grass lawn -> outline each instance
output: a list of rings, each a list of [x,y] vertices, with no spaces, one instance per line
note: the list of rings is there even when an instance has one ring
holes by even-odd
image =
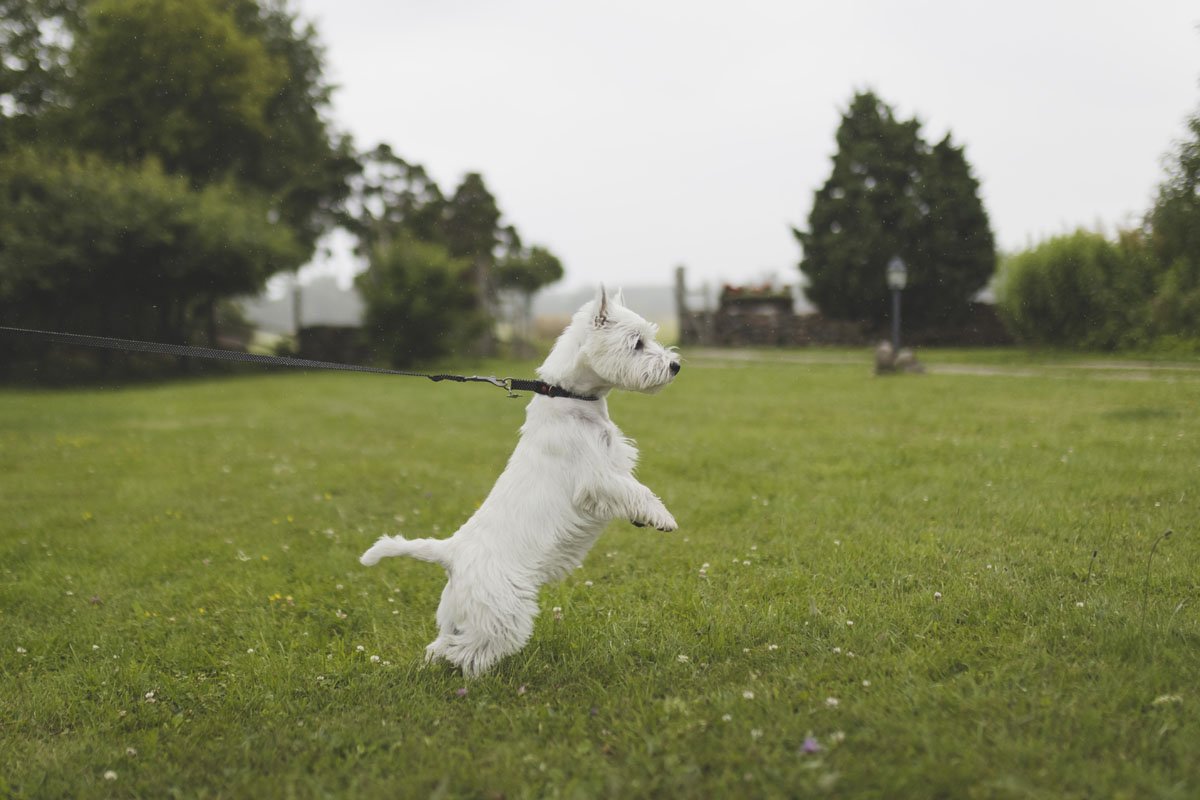
[[[572,578],[545,589],[532,643],[477,682],[420,662],[445,576],[434,565],[399,559],[363,569],[356,557],[381,532],[449,536],[485,495],[512,449],[525,406],[492,388],[343,374],[284,374],[58,392],[0,389],[0,797],[474,797],[1197,798],[1200,787],[1200,370],[1174,369],[1142,374],[1004,356],[1008,374],[965,370],[875,379],[867,352],[822,360],[691,358],[676,384],[656,397],[615,395],[609,410],[642,448],[641,478],[662,496],[682,527],[669,535],[614,523]],[[960,366],[971,359],[929,352],[927,363]],[[529,364],[480,367],[527,376]]]

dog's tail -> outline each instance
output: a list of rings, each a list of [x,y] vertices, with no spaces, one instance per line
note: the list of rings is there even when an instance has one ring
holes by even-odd
[[[388,536],[383,536],[360,557],[360,563],[366,566],[376,565],[383,557],[406,556],[438,564],[449,570],[449,559],[446,546],[448,540],[434,539],[418,539],[408,540],[401,536]]]

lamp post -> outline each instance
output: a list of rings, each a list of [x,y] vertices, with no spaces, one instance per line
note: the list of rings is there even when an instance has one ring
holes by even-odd
[[[894,353],[898,353],[900,348],[900,327],[901,291],[905,288],[907,280],[907,271],[903,260],[897,256],[893,256],[888,263],[886,272],[888,285],[892,291],[892,344]]]

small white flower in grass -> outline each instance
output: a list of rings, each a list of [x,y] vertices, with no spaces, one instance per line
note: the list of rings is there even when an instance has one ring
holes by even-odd
[[[853,620],[846,620],[846,625],[851,627],[855,624]]]
[[[870,680],[863,679],[862,684],[863,688],[868,688],[872,685],[871,684]]]
[[[1156,698],[1152,701],[1152,705],[1157,706],[1171,704],[1182,704],[1183,700],[1182,696],[1177,694],[1164,694]]]
[[[1074,604],[1079,608],[1083,608],[1085,604],[1084,603],[1083,601],[1078,601]]]
[[[144,695],[145,701],[149,703],[156,703],[156,696],[155,698],[156,690],[151,690]]]
[[[116,781],[118,777],[116,772],[112,770],[106,770],[103,775],[104,780],[109,781]]]
[[[584,583],[585,588],[586,587],[591,587],[595,584],[590,580],[586,580]]]
[[[365,652],[365,648],[363,645],[359,645],[355,648],[357,652]]]
[[[770,644],[766,647],[769,651],[773,651],[778,650],[778,645],[776,644]]]
[[[326,678],[322,675],[318,675],[315,679],[319,682],[323,682]]]
[[[726,722],[730,722],[732,719],[732,715],[727,713],[721,717],[722,721]]]
[[[563,609],[559,606],[555,606],[552,610],[553,616],[556,621],[561,621],[563,618]]]
[[[92,645],[92,649],[93,651],[97,651],[100,649],[99,645]]]
[[[835,697],[827,697],[825,701],[826,708],[837,708],[840,704],[840,700]]]
[[[753,691],[749,690],[745,690],[742,694],[743,698],[747,700],[752,700],[755,696]]]
[[[749,547],[751,551],[757,551],[758,548],[757,545],[753,545]]]
[[[756,729],[751,729],[750,734],[752,740],[757,740],[763,737],[763,731],[760,729],[754,728]]]
[[[677,657],[677,661],[681,663],[688,663],[690,660],[689,656],[680,653]]]
[[[138,752],[135,747],[127,747],[125,751],[126,756],[131,758],[137,756]]]
[[[935,601],[940,601],[942,598],[942,593],[939,591],[935,591],[933,597]]]
[[[381,661],[380,656],[376,655],[372,655],[370,658],[371,663],[378,663]]]
[[[749,560],[743,560],[742,564],[745,566],[749,566],[751,565],[751,561]]]
[[[19,654],[23,655],[27,653],[28,652],[25,648],[21,646],[17,646],[15,651]]]
[[[835,654],[841,654],[842,651],[840,647],[836,646],[832,648],[832,652]]]
[[[844,731],[838,730],[830,734],[829,739],[831,743],[835,744],[839,744],[845,741],[846,735]]]
[[[247,653],[248,654],[254,654],[255,652],[254,648],[248,648]]]

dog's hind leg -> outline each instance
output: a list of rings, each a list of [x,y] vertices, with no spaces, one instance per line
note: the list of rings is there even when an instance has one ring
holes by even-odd
[[[485,672],[503,658],[521,650],[532,635],[538,608],[535,595],[526,598],[519,590],[512,589],[491,593],[472,593],[468,602],[457,608],[456,620],[449,626],[442,624],[449,621],[449,614],[443,619],[442,610],[445,605],[439,607],[439,637],[427,649],[432,658],[442,658],[461,668],[465,677],[473,678]]]

